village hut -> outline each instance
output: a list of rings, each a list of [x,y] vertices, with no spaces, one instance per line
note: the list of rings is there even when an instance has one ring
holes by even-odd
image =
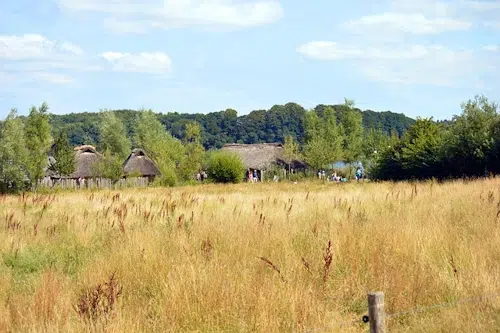
[[[234,152],[238,155],[249,172],[257,171],[258,176],[260,180],[264,180],[265,172],[275,166],[281,166],[285,174],[289,167],[292,169],[305,169],[305,163],[297,160],[290,163],[290,167],[283,159],[284,146],[280,143],[262,143],[260,144],[227,144],[222,147],[222,151]]]
[[[83,145],[74,148],[75,152],[75,172],[68,177],[74,179],[86,179],[94,177],[94,164],[99,161],[103,156],[98,152],[94,146],[90,145]]]
[[[160,175],[161,173],[154,161],[149,158],[146,154],[144,150],[140,149],[134,149],[126,160],[123,164],[124,173],[126,177],[130,176],[147,177],[149,181],[153,181],[155,177]]]

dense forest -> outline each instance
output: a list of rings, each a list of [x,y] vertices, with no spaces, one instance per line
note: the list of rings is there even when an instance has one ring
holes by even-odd
[[[247,143],[284,142],[285,136],[290,135],[301,144],[305,143],[305,130],[304,121],[307,110],[295,103],[289,103],[285,105],[276,105],[268,110],[255,110],[246,115],[238,116],[237,111],[232,109],[205,114],[157,113],[158,119],[175,138],[182,139],[185,135],[186,124],[195,122],[200,125],[202,142],[204,149],[219,148],[228,143]],[[64,115],[51,115],[50,120],[54,136],[62,130],[67,132],[71,146],[75,146],[83,144],[97,144],[100,140],[99,121],[100,123],[99,113],[76,113]],[[363,128],[368,129],[376,129],[388,134],[393,132],[401,136],[416,121],[404,115],[388,111],[382,112],[376,112],[371,110],[361,111],[355,107],[355,111],[362,114]],[[132,138],[134,123],[139,111],[129,110],[116,110],[112,112],[124,123],[128,136]],[[313,109],[321,117],[328,106],[320,104]],[[332,108],[337,111],[338,121],[342,115],[342,105],[333,105]]]

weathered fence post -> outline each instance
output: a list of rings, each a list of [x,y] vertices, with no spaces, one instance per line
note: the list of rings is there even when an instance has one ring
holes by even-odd
[[[387,333],[385,323],[384,298],[384,292],[369,292],[368,295],[369,317],[370,333]]]

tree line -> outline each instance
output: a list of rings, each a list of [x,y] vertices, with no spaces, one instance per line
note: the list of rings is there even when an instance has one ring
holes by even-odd
[[[268,110],[255,110],[246,115],[238,116],[237,110],[231,109],[205,114],[181,114],[173,112],[165,114],[157,113],[156,116],[161,123],[175,138],[182,140],[185,136],[186,124],[196,122],[200,127],[201,143],[206,150],[221,148],[224,144],[233,143],[243,143],[250,144],[255,143],[284,142],[285,136],[290,135],[302,145],[306,140],[305,125],[306,114],[310,111],[295,103],[288,103],[284,105],[276,105]],[[100,141],[100,116],[96,113],[77,113],[64,115],[51,115],[50,122],[52,126],[54,136],[63,129],[67,132],[70,143],[74,146],[85,144],[97,145]],[[361,115],[364,129],[380,130],[386,134],[394,132],[401,136],[415,121],[402,114],[390,112],[377,112],[369,110],[363,111],[355,107],[355,111]],[[139,111],[129,110],[116,110],[112,112],[123,122],[128,136],[133,136],[136,117]],[[313,110],[321,118],[327,108],[333,108],[340,117],[343,107],[342,105],[327,105],[319,104]]]
[[[211,174],[222,181],[229,179],[236,182],[244,172],[243,164],[230,157],[212,154],[211,150],[224,142],[231,142],[232,137],[219,133],[218,139],[223,138],[219,143],[210,143],[208,153],[203,143],[207,143],[205,136],[211,137],[200,123],[194,119],[183,121],[175,137],[162,120],[162,115],[149,110],[131,111],[115,111],[104,110],[91,116],[83,116],[84,120],[95,119],[95,138],[77,143],[94,145],[103,155],[93,167],[93,175],[117,181],[123,177],[123,162],[134,148],[142,148],[157,165],[161,173],[156,183],[169,186],[192,180],[201,169],[210,169],[210,162],[219,169]],[[385,145],[390,137],[384,129],[365,128],[364,123],[364,113],[355,107],[352,101],[346,100],[344,104],[335,106],[319,106],[308,111],[295,104],[290,103],[283,107],[261,113],[265,125],[280,133],[279,138],[270,142],[284,142],[284,160],[290,166],[294,160],[305,161],[313,169],[327,168],[332,162],[342,160],[348,162],[372,159],[374,151]],[[45,102],[39,107],[32,107],[27,117],[20,117],[16,109],[12,110],[0,128],[0,190],[33,188],[48,172],[59,177],[68,176],[75,171],[74,143],[71,139],[71,126],[62,126],[58,122],[63,116],[50,115],[48,106]],[[238,123],[246,118],[238,117],[235,110],[227,110],[206,119],[218,120],[212,125],[233,135],[237,135],[236,129],[246,127]],[[281,115],[280,121],[266,123],[266,118]],[[393,129],[392,136],[398,136],[399,132]],[[79,118],[78,114],[67,116]],[[248,117],[256,117],[255,112]]]
[[[289,166],[293,160],[304,160],[309,168],[314,171],[332,169],[332,165],[336,162],[343,162],[351,166],[358,162],[362,162],[368,166],[378,152],[388,146],[393,137],[399,139],[399,134],[395,129],[388,133],[381,129],[367,128],[363,126],[363,115],[355,108],[354,101],[346,99],[344,103],[335,107],[327,106],[321,109],[319,113],[317,108],[305,112],[304,119],[304,139],[302,144],[291,135],[287,135],[284,140],[284,160]],[[346,176],[350,176],[351,168]]]
[[[436,122],[431,119],[417,119],[415,124],[410,127],[401,138],[393,137],[389,145],[376,156],[374,166],[371,171],[373,178],[384,180],[428,179],[432,178],[441,179],[469,177],[480,177],[500,173],[500,116],[498,112],[498,104],[489,100],[484,96],[477,96],[461,104],[462,113],[454,116],[450,121]]]
[[[270,141],[284,143],[283,161],[290,167],[295,160],[305,161],[311,170],[330,169],[333,162],[342,161],[351,164],[362,160],[371,178],[385,180],[474,177],[500,172],[500,117],[497,111],[498,105],[483,96],[477,96],[461,105],[462,112],[448,121],[436,122],[432,119],[418,119],[410,124],[401,132],[393,128],[388,132],[383,128],[366,127],[365,113],[356,108],[353,101],[346,99],[342,105],[330,106],[319,106],[310,110],[302,110],[296,105],[287,104],[282,111],[286,114],[291,106],[301,113],[295,131],[290,131],[291,125],[275,129],[283,139]],[[112,111],[104,110],[91,116],[96,119],[95,140],[79,142],[95,144],[103,156],[94,167],[96,176],[117,180],[123,177],[122,164],[133,148],[142,148],[160,169],[161,175],[156,182],[160,185],[169,186],[190,181],[200,169],[210,169],[210,163],[217,166],[221,181],[237,181],[244,172],[241,161],[206,150],[206,127],[195,119],[183,121],[175,136],[162,119],[162,115],[149,110],[131,111]],[[0,192],[36,187],[37,182],[49,171],[61,176],[71,175],[75,168],[73,144],[69,134],[72,122],[67,126],[57,125],[62,116],[50,115],[48,106],[45,102],[39,107],[31,107],[28,117],[21,117],[14,108],[0,127]],[[237,122],[241,120],[233,109],[215,114],[219,118],[218,127],[233,135],[230,118]],[[227,135],[220,143],[207,145],[213,148],[232,137]],[[48,155],[56,159],[49,164]],[[278,123],[286,122],[284,117]],[[82,115],[69,115],[76,118]]]

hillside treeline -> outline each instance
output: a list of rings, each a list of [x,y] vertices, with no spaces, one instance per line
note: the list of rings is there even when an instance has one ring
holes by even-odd
[[[0,192],[31,188],[50,171],[60,176],[70,175],[75,169],[73,148],[76,144],[95,144],[103,157],[95,168],[95,176],[116,180],[123,178],[122,163],[133,148],[142,148],[157,164],[161,173],[157,184],[170,186],[192,180],[196,173],[206,168],[211,152],[204,147],[217,147],[227,142],[249,142],[237,137],[246,132],[246,138],[255,134],[251,142],[284,142],[283,162],[289,166],[298,160],[305,161],[311,171],[331,168],[332,162],[343,161],[351,165],[359,161],[363,161],[370,178],[384,180],[400,180],[438,178],[478,177],[500,172],[500,116],[497,111],[497,104],[482,96],[477,96],[461,105],[462,113],[445,122],[436,122],[431,119],[419,119],[398,131],[393,127],[389,134],[384,128],[371,128],[366,126],[366,114],[354,107],[354,102],[346,99],[344,104],[335,106],[320,106],[308,111],[293,103],[262,112],[260,125],[252,128],[272,128],[272,130],[259,132],[244,124],[250,119],[255,122],[256,113],[241,117],[233,110],[207,115],[157,114],[150,110],[132,111],[104,111],[93,114],[78,114],[63,116],[50,115],[48,104],[31,108],[28,117],[20,117],[13,109],[0,127]],[[77,136],[76,126],[89,125]],[[57,163],[48,163],[49,151]],[[67,117],[73,121],[62,122]]]
[[[437,123],[429,119],[418,119],[405,133],[401,139],[393,138],[393,142],[376,155],[374,168],[370,171],[373,177],[384,180],[426,179],[433,178],[439,179],[469,177],[479,177],[500,173],[500,117],[497,103],[489,101],[485,96],[478,96],[461,104],[462,113],[453,117],[450,121]]]
[[[243,124],[250,119],[255,122],[256,113],[238,118],[235,110],[229,110],[206,117],[204,125],[195,120],[203,115],[191,115],[194,119],[176,120],[165,126],[165,120],[178,115],[171,114],[167,115],[156,114],[152,110],[130,111],[102,111],[96,114],[59,116],[51,115],[47,104],[31,108],[28,117],[19,116],[16,110],[12,110],[0,129],[0,191],[16,190],[36,187],[39,180],[50,174],[59,177],[69,176],[75,171],[74,153],[76,124],[88,126],[76,143],[95,145],[102,156],[99,163],[94,167],[93,176],[117,180],[123,177],[122,164],[133,148],[142,148],[157,165],[162,173],[156,183],[169,186],[190,181],[201,170],[210,170],[211,152],[203,146],[217,147],[226,142],[242,141],[233,139],[244,133],[253,133],[256,137],[249,142],[261,141],[284,142],[283,160],[288,167],[295,161],[305,161],[312,170],[327,169],[332,162],[341,161],[351,162],[373,160],[375,153],[400,136],[394,128],[390,137],[383,129],[364,128],[363,113],[354,107],[354,102],[346,100],[344,104],[335,107],[321,106],[307,111],[295,104],[291,104],[262,112],[261,124],[256,128],[267,128],[272,130],[259,132]],[[61,124],[60,120],[68,117],[74,120],[83,116],[81,123]],[[242,170],[223,170],[238,175]],[[89,119],[96,123],[89,125]],[[50,161],[49,155],[56,161]],[[210,134],[219,132],[217,136]]]
[[[205,149],[219,148],[228,143],[245,143],[284,142],[286,135],[291,135],[301,144],[305,144],[305,128],[304,123],[307,110],[295,103],[289,103],[285,105],[276,105],[268,110],[255,110],[246,115],[238,116],[237,111],[232,109],[205,114],[156,113],[157,118],[174,137],[180,139],[184,137],[186,124],[194,122],[200,124],[202,143]],[[70,144],[74,146],[85,144],[95,145],[100,142],[99,113],[76,113],[64,115],[52,115],[50,119],[54,135],[63,130],[67,131]],[[377,112],[369,110],[363,111],[354,109],[362,115],[363,128],[368,129],[375,129],[387,134],[394,132],[401,136],[414,121],[404,115],[388,111],[384,112]],[[117,110],[112,112],[123,122],[129,136],[133,136],[134,122],[139,111],[129,110]],[[328,106],[321,104],[312,109],[321,117]],[[342,112],[342,105],[333,105],[332,108],[337,111],[338,120],[340,120]]]

